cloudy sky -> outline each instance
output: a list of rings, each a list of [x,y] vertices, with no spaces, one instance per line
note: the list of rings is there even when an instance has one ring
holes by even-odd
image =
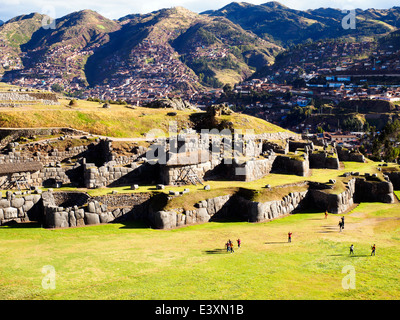
[[[182,6],[188,9],[196,12],[200,12],[211,9],[218,9],[233,1],[231,0],[111,0],[107,1],[101,0],[0,0],[0,20],[6,21],[11,18],[18,15],[34,12],[44,13],[50,16],[58,18],[74,11],[85,9],[92,9],[110,19],[116,19],[131,13],[148,13],[163,8],[167,8],[177,6]],[[377,8],[382,9],[400,5],[398,0],[280,0],[279,2],[291,8],[302,10],[323,7],[332,7],[342,9],[360,8],[364,9],[371,8]],[[270,0],[248,0],[247,3],[259,4],[267,2]]]

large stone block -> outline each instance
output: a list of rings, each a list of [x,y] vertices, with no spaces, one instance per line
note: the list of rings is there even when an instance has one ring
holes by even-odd
[[[72,210],[70,213],[69,211],[68,217],[69,221],[69,225],[70,227],[74,227],[76,226],[76,222],[77,220],[75,214],[74,210],[73,212]]]
[[[91,213],[95,213],[96,211],[96,207],[94,202],[89,202],[88,205],[88,212]]]
[[[176,215],[177,215],[175,211],[156,211],[152,216],[152,223],[154,227],[154,228],[161,229],[168,229],[175,228],[177,220]]]
[[[68,218],[68,212],[64,211],[59,212],[54,210],[48,210],[46,213],[46,226],[49,228],[64,228],[69,227]]]
[[[90,213],[86,212],[85,215],[85,224],[90,225],[96,224],[100,224],[100,220],[99,215],[94,213]]]
[[[103,223],[108,223],[114,220],[114,217],[111,212],[104,212],[106,213],[102,213],[98,216],[100,217],[100,222]]]
[[[197,210],[196,219],[199,222],[208,222],[210,220],[211,216],[210,217],[209,213],[206,208],[200,208]]]
[[[43,192],[41,196],[43,201],[43,204],[46,206],[55,206],[55,202],[54,197],[51,191],[45,191],[47,192]]]
[[[84,219],[84,213],[85,215],[84,209],[78,209],[76,210],[75,211],[75,216],[77,220],[80,219]]]
[[[27,212],[34,206],[34,202],[32,201],[25,201],[24,205],[22,207],[25,212]]]
[[[11,206],[11,201],[6,199],[1,199],[0,202],[0,208],[5,209],[3,208],[7,208]]]
[[[176,226],[182,226],[186,224],[186,215],[182,214],[183,213],[178,213],[176,216]]]
[[[18,210],[17,208],[9,207],[3,209],[4,213],[4,219],[11,219],[18,218]]]

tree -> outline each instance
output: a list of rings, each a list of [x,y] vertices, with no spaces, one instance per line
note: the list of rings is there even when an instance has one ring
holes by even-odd
[[[57,92],[62,92],[64,89],[65,88],[61,85],[57,83],[53,84],[51,87],[52,91]]]
[[[232,88],[231,84],[225,84],[223,87],[223,89],[224,93],[228,95],[228,94],[232,93]]]

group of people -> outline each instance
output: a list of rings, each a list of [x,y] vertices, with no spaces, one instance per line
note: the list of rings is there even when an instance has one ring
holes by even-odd
[[[233,242],[229,239],[226,243],[225,245],[226,247],[227,252],[234,253],[234,249]],[[240,239],[236,239],[238,248],[239,250],[241,245],[241,241]]]
[[[374,243],[372,247],[371,245],[371,256],[373,255],[375,256],[376,247]],[[354,255],[354,246],[353,243],[350,247],[350,253],[349,253],[350,255]]]
[[[234,251],[233,242],[229,239],[225,244],[227,252],[233,253]],[[340,222],[339,220],[340,233],[344,228],[344,222],[345,218],[346,217],[342,216]],[[375,243],[372,247],[371,245],[371,256],[374,255],[375,257],[375,252],[376,248]],[[292,232],[289,231],[288,234],[288,242],[290,243],[292,239]],[[354,246],[353,243],[350,247],[350,255],[354,254]],[[241,241],[240,239],[236,239],[238,248],[239,249],[241,245]],[[326,210],[325,214],[325,218],[327,218],[328,214]]]

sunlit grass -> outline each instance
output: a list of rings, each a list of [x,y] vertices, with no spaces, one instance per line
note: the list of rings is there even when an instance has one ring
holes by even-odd
[[[88,132],[93,134],[113,137],[128,138],[135,138],[144,136],[154,129],[161,130],[165,136],[169,136],[170,126],[170,122],[176,122],[179,130],[193,127],[191,116],[194,112],[188,111],[173,110],[177,114],[173,116],[167,114],[171,113],[171,109],[157,109],[141,107],[133,107],[129,106],[112,104],[109,109],[103,108],[103,103],[82,100],[78,100],[76,105],[69,107],[69,100],[60,99],[60,104],[53,106],[39,105],[25,106],[17,108],[3,108],[0,117],[0,126],[14,128],[65,127],[69,127]],[[237,114],[231,116],[223,116],[220,120],[226,120],[232,123],[233,129],[243,129],[241,130],[253,129],[255,133],[288,131],[258,118],[247,115]]]
[[[400,299],[400,291],[398,271],[400,266],[399,253],[400,229],[399,204],[362,204],[346,216],[345,228],[340,234],[337,228],[338,215],[330,215],[325,220],[322,212],[298,214],[264,223],[229,222],[225,223],[210,223],[171,230],[154,230],[138,224],[112,224],[69,229],[47,230],[34,226],[28,228],[0,227],[0,298],[5,299],[227,299],[349,299]],[[41,283],[44,275],[41,271],[44,265],[52,265],[56,271],[56,290],[43,290]],[[356,274],[356,289],[348,290],[342,288],[343,266],[354,266]],[[225,253],[224,244],[230,238],[234,243],[238,237],[242,240],[242,248],[231,254]],[[377,246],[376,257],[370,257],[370,247],[374,242]],[[355,247],[355,257],[349,256],[348,246],[353,243]],[[293,232],[292,244],[287,243],[287,231]]]

